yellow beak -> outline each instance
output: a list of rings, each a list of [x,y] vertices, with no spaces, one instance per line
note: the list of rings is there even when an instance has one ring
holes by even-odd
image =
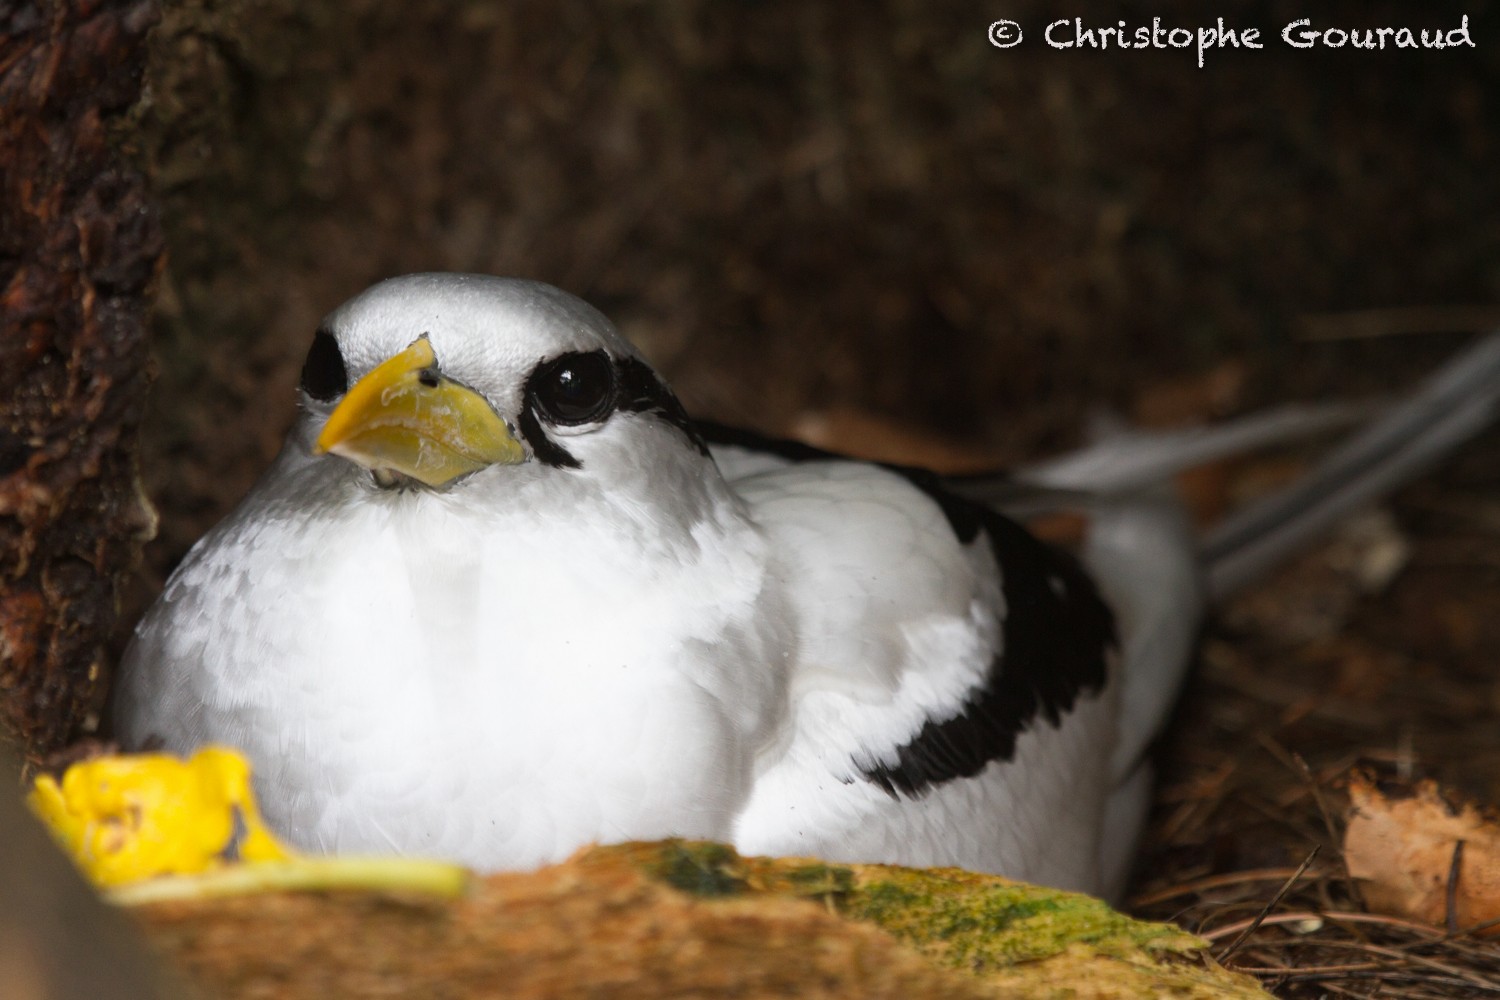
[[[516,464],[524,461],[527,455],[504,421],[482,395],[447,378],[438,371],[432,347],[425,333],[400,353],[388,359],[359,380],[330,415],[313,448],[313,454],[332,453],[380,474],[400,473],[433,487],[494,464]]]

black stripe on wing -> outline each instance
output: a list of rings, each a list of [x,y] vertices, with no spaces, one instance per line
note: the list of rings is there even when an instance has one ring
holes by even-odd
[[[896,751],[894,764],[857,765],[860,775],[895,797],[916,797],[942,783],[978,774],[989,762],[1012,759],[1018,736],[1041,720],[1057,727],[1080,697],[1098,692],[1106,681],[1108,655],[1117,643],[1114,620],[1093,583],[1073,557],[1038,540],[1017,523],[982,504],[956,495],[930,470],[873,462],[905,478],[937,504],[960,543],[972,543],[983,529],[1000,568],[1006,612],[1001,628],[1002,651],[994,659],[986,682],[971,693],[956,715],[943,721],[929,720],[913,739]],[[736,447],[794,462],[852,460],[800,442],[768,438],[742,429],[700,422],[699,427],[708,444]],[[999,472],[966,479],[991,485],[1006,478]]]
[[[1042,720],[1057,728],[1079,697],[1099,691],[1107,680],[1107,656],[1117,642],[1113,618],[1093,583],[1073,557],[1038,540],[1013,521],[980,507],[978,512],[1000,568],[1006,608],[1001,628],[1002,649],[993,661],[986,683],[973,690],[954,718],[927,721],[913,739],[896,750],[894,764],[859,765],[860,775],[894,797],[916,797],[941,783],[978,774],[989,762],[1012,760],[1019,735]]]

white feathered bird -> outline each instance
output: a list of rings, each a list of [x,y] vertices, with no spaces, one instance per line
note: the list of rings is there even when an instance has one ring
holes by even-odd
[[[453,858],[486,870],[538,867],[589,843],[676,835],[729,841],[745,852],[969,868],[1104,894],[1120,889],[1150,792],[1144,751],[1176,694],[1209,595],[1226,592],[1282,556],[1307,533],[1414,473],[1490,421],[1500,386],[1500,339],[1484,342],[1292,491],[1238,517],[1200,547],[1175,505],[1150,489],[1185,462],[1327,422],[1327,414],[1281,414],[1201,435],[1123,439],[1014,476],[953,482],[691,422],[662,380],[594,308],[548,285],[472,275],[428,274],[386,280],[337,309],[317,332],[304,369],[301,414],[278,459],[242,503],[190,551],[136,631],[117,683],[116,733],[126,746],[235,744],[252,757],[266,818],[296,845],[323,852],[392,852]],[[990,505],[1016,511],[1077,506],[1092,520],[1081,562],[1038,541]]]

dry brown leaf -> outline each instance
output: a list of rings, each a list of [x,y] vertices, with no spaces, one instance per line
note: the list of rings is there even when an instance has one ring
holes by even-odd
[[[1410,785],[1381,780],[1368,770],[1359,770],[1349,779],[1350,808],[1343,849],[1351,877],[1361,880],[1366,901],[1372,909],[1434,924],[1465,928],[1500,918],[1500,820],[1470,803],[1453,801],[1430,779]]]

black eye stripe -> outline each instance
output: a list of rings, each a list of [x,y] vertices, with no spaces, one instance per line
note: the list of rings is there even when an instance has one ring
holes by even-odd
[[[604,351],[570,353],[543,362],[536,367],[528,379],[525,390],[526,406],[547,422],[557,426],[577,426],[598,421],[612,411],[616,400],[618,388],[613,362]]]
[[[616,360],[602,350],[567,354],[538,364],[525,384],[523,405],[517,419],[518,429],[539,462],[557,468],[581,468],[581,462],[544,430],[543,421],[552,426],[571,426],[602,421],[617,411],[648,415],[682,432],[694,449],[707,458],[709,449],[673,393],[648,365],[630,355]],[[560,406],[545,386],[560,392],[565,385],[577,410],[572,420],[555,412]],[[582,401],[590,399],[585,388],[608,385],[608,391],[599,395],[592,407],[582,408]],[[564,368],[570,375],[561,377]]]
[[[335,399],[348,390],[348,377],[344,361],[336,340],[330,332],[320,328],[315,334],[302,370],[301,387],[313,399],[326,402]]]
[[[693,421],[687,414],[674,394],[647,364],[633,357],[625,357],[616,362],[616,370],[619,387],[618,409],[638,413],[648,413],[681,431],[698,452],[707,457],[711,453]]]

